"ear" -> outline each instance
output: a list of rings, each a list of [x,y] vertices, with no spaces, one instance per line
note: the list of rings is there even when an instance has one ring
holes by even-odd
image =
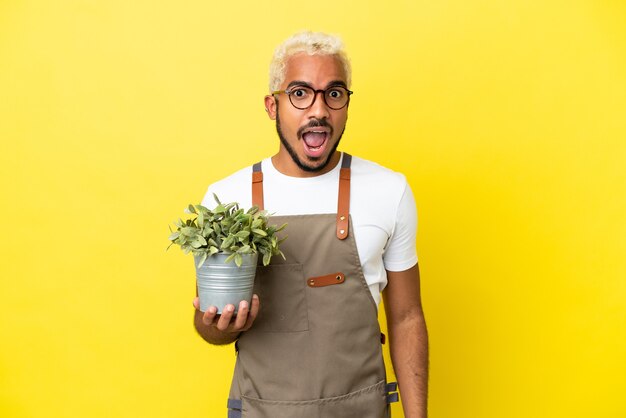
[[[268,115],[271,120],[275,120],[276,119],[277,103],[275,97],[272,95],[266,95],[264,99],[265,109]]]

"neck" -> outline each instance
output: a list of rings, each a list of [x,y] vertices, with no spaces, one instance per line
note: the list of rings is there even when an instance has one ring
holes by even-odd
[[[271,158],[272,163],[276,170],[285,175],[293,177],[314,177],[325,174],[333,170],[339,162],[342,154],[338,151],[334,151],[326,166],[322,169],[318,171],[307,171],[300,168],[293,160],[286,149],[285,150],[281,143],[280,151]]]

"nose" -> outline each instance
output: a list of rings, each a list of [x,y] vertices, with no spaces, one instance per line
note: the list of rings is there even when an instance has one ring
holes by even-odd
[[[329,109],[325,102],[324,97],[324,91],[317,91],[315,94],[315,99],[313,105],[309,109],[309,115],[311,118],[315,118],[319,119],[326,118],[330,115]]]

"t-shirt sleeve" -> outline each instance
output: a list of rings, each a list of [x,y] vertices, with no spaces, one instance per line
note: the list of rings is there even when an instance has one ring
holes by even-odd
[[[395,226],[384,253],[383,258],[385,269],[391,271],[404,271],[414,266],[418,261],[416,249],[417,217],[417,213],[415,201],[410,187],[407,182],[404,191],[398,205]]]
[[[202,205],[210,209],[216,208],[217,204],[214,195],[215,193],[221,202],[225,204],[233,202],[237,202],[241,208],[247,208],[251,207],[251,167],[246,167],[226,178],[210,184],[201,202]]]

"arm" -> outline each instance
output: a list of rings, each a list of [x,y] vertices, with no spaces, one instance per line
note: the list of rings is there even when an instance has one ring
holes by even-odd
[[[420,298],[419,267],[416,265],[410,269],[399,272],[387,271],[388,283],[383,293],[384,303],[388,326],[391,356],[400,389],[403,407],[406,418],[427,418],[428,361],[428,336]]]
[[[240,333],[249,329],[257,315],[259,310],[259,299],[257,295],[253,295],[251,306],[249,308],[247,301],[241,301],[237,315],[233,317],[234,306],[229,304],[224,307],[222,315],[217,315],[217,308],[213,306],[209,307],[206,312],[200,312],[198,297],[194,299],[193,304],[196,309],[194,316],[194,324],[198,333],[203,339],[212,344],[221,345],[232,343],[239,337]]]

